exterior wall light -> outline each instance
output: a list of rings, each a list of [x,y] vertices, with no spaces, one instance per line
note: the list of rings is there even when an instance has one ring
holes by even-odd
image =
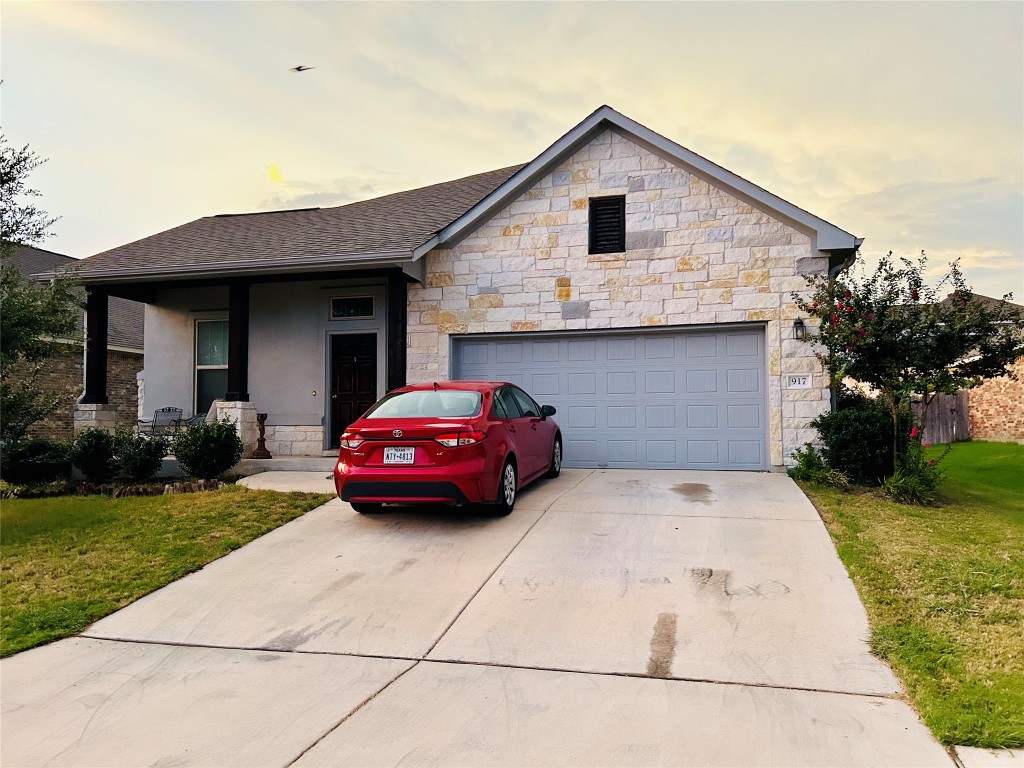
[[[794,338],[798,340],[804,340],[806,332],[804,321],[798,318],[794,321],[793,326]]]

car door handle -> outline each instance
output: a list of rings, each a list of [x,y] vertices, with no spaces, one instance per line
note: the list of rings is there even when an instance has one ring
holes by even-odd
[[[509,424],[507,427],[508,431],[513,433],[517,430],[513,424]]]

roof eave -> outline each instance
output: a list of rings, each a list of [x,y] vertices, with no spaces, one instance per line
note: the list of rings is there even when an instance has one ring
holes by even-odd
[[[85,286],[129,283],[152,283],[185,278],[231,278],[307,272],[321,272],[327,269],[363,269],[376,267],[401,269],[412,278],[422,282],[422,265],[415,264],[414,251],[407,249],[391,250],[315,257],[225,261],[181,266],[138,267],[130,269],[78,269],[75,274]],[[52,272],[35,275],[41,279],[51,279],[59,273]]]
[[[716,184],[813,232],[816,236],[816,248],[821,251],[857,249],[862,239],[798,207],[655,132],[607,106],[602,106],[549,147],[466,213],[439,232],[438,244],[447,247],[454,245],[537,181],[563,158],[587,142],[600,130],[612,128],[629,134],[657,153],[690,168]]]

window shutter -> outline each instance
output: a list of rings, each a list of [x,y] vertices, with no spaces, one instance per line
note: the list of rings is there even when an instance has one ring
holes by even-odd
[[[590,198],[589,203],[589,254],[621,252],[625,250],[625,196]]]

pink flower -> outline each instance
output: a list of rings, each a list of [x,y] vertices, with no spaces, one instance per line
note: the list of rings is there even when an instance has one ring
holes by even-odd
[[[937,463],[938,462],[934,459],[932,459],[928,461],[929,466],[935,466]]]
[[[927,448],[931,447],[932,444],[933,443],[925,441],[927,442],[922,442],[922,446],[925,448]]]
[[[861,327],[857,329],[857,331],[858,335],[863,338],[866,334],[866,330],[862,327]]]
[[[839,318],[837,314],[833,314],[832,317],[832,323],[835,327],[839,322]]]
[[[918,437],[920,433],[920,431],[917,426],[914,426],[910,432],[909,436],[912,440]]]
[[[910,293],[910,297],[912,301],[917,301],[919,297],[919,293],[916,289],[912,289]]]
[[[850,297],[851,299],[852,295],[851,291],[847,290],[844,293],[844,297],[849,299]]]

